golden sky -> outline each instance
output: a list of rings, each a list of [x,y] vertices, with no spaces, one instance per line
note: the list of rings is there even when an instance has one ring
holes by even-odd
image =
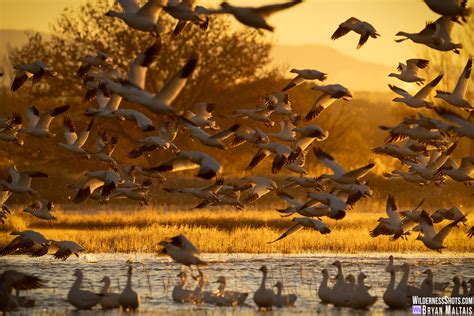
[[[394,43],[394,34],[402,30],[410,32],[416,32],[422,29],[426,21],[436,19],[436,15],[420,0],[307,0],[301,4],[289,10],[276,14],[269,19],[271,25],[276,27],[274,34],[277,43],[297,45],[302,44],[316,44],[330,46],[353,57],[393,66],[406,59],[416,57],[416,45],[408,42]],[[51,23],[66,6],[77,6],[78,0],[0,0],[0,29],[30,29],[47,32]],[[337,26],[351,16],[367,21],[373,25],[381,35],[377,40],[369,39],[368,43],[360,49],[356,49],[358,38],[357,34],[352,33],[335,41],[330,40],[332,33],[336,30]],[[258,1],[242,0],[228,0],[233,4],[245,5],[254,4],[266,4],[280,2],[280,0],[262,0]],[[203,0],[199,2],[204,5],[216,6],[222,1],[214,0]]]

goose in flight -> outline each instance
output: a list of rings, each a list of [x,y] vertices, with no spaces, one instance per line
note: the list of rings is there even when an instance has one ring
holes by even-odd
[[[436,113],[445,119],[456,124],[456,125],[450,127],[450,130],[454,131],[459,137],[466,137],[474,139],[474,123],[471,123],[468,118],[466,119],[454,112],[445,108],[436,107],[435,109]]]
[[[325,152],[319,148],[314,147],[313,151],[317,159],[333,171],[333,174],[322,174],[318,179],[329,179],[333,181],[337,182],[341,184],[350,184],[358,182],[362,178],[367,175],[370,171],[375,165],[375,162],[370,162],[365,166],[352,170],[348,172],[343,169],[336,161],[331,155]]]
[[[472,238],[474,235],[474,226],[472,226],[466,233],[467,237]]]
[[[12,192],[8,190],[1,190],[0,193],[0,223],[5,224],[5,219],[7,218],[8,214],[11,214],[11,211],[9,206],[5,204],[12,194]]]
[[[266,18],[275,13],[292,7],[303,2],[303,0],[292,0],[284,3],[267,5],[258,7],[240,7],[232,5],[225,1],[221,3],[221,9],[208,10],[208,9],[201,8],[198,12],[204,14],[231,14],[241,23],[247,26],[257,29],[263,29],[272,32],[274,31],[274,27],[269,25],[266,20]]]
[[[51,246],[58,248],[56,252],[52,255],[56,259],[64,260],[68,259],[71,255],[76,255],[74,256],[79,257],[78,253],[84,251],[84,248],[75,242],[66,240],[59,241],[55,240],[50,240]]]
[[[275,124],[275,122],[271,120],[270,116],[275,110],[275,105],[271,104],[264,107],[260,107],[249,109],[238,109],[234,110],[230,116],[221,116],[224,118],[235,118],[250,119],[255,121],[264,123],[267,127],[273,127]]]
[[[19,130],[22,126],[23,120],[20,114],[16,112],[13,112],[11,117],[5,118],[0,118],[0,141],[10,142],[15,144],[21,147],[24,145],[24,141],[18,137]]]
[[[444,151],[433,151],[429,158],[422,156],[420,157],[419,161],[415,162],[411,161],[405,161],[404,163],[409,166],[411,171],[415,171],[417,173],[423,178],[430,181],[438,181],[443,179],[443,176],[438,173],[438,171],[446,162],[449,158],[452,153],[457,146],[457,142],[454,142],[448,149]]]
[[[372,148],[372,152],[381,155],[387,155],[393,157],[402,161],[407,160],[411,160],[416,161],[420,153],[425,152],[425,146],[415,141],[409,139],[399,146],[396,144],[391,143],[380,146],[373,149]]]
[[[446,238],[454,227],[457,227],[458,223],[464,220],[465,216],[462,217],[441,228],[438,232],[434,228],[432,219],[431,218],[426,211],[422,211],[420,217],[420,228],[421,232],[416,239],[422,241],[425,246],[430,249],[435,250],[441,253],[442,249],[446,248],[443,244]]]
[[[433,102],[427,101],[425,100],[430,94],[432,90],[436,87],[443,77],[445,75],[442,73],[437,77],[427,84],[414,95],[413,96],[405,90],[400,88],[393,85],[389,85],[389,88],[394,92],[402,96],[402,98],[398,97],[393,99],[393,102],[400,102],[405,104],[410,107],[415,108],[422,108],[424,107],[429,108],[433,108],[434,106]]]
[[[86,142],[88,138],[94,122],[94,119],[90,120],[87,124],[84,130],[79,134],[77,134],[75,125],[72,120],[69,116],[65,116],[63,121],[64,131],[64,136],[67,143],[59,143],[58,146],[66,149],[72,152],[80,155],[86,158],[90,158],[90,154],[88,153],[82,148]]]
[[[267,109],[267,107],[274,110],[270,113],[273,115],[280,115],[285,117],[290,120],[294,125],[298,124],[301,118],[298,114],[294,112],[288,94],[282,91],[271,94],[264,98],[262,104],[257,106],[257,108]]]
[[[164,240],[159,243],[163,248],[162,253],[168,255],[176,262],[189,267],[192,271],[191,265],[195,265],[197,268],[200,272],[199,266],[204,266],[208,264],[196,256],[201,252],[196,247],[185,235],[181,234],[173,237],[168,241]]]
[[[405,62],[407,64],[399,63],[397,69],[401,73],[390,73],[388,77],[393,77],[397,78],[402,81],[410,83],[415,82],[419,85],[422,85],[425,79],[418,76],[419,69],[425,69],[428,65],[430,61],[423,59],[410,59]]]
[[[467,223],[466,215],[461,212],[456,206],[452,206],[451,208],[447,209],[441,208],[432,213],[431,216],[433,223],[438,223],[446,219],[447,220],[455,221],[460,219],[461,223],[465,224],[466,221]]]
[[[67,301],[72,305],[79,310],[86,310],[91,309],[98,304],[102,300],[102,295],[95,293],[91,291],[81,289],[82,285],[83,278],[83,274],[81,269],[76,269],[73,274],[76,278],[68,293],[67,297]]]
[[[141,90],[145,90],[146,77],[148,70],[156,61],[162,48],[162,43],[160,39],[157,39],[151,46],[147,47],[144,51],[140,52],[130,64],[128,68],[126,83],[133,85]]]
[[[276,193],[279,198],[283,200],[289,204],[285,209],[276,209],[279,213],[283,214],[282,217],[288,217],[296,213],[306,217],[317,217],[319,218],[325,216],[331,217],[333,215],[330,208],[326,205],[307,206],[289,194],[279,189]]]
[[[271,310],[275,300],[275,295],[272,289],[267,289],[266,287],[266,283],[268,271],[267,267],[264,265],[259,269],[263,274],[263,275],[261,283],[259,287],[255,292],[253,296],[253,299],[259,310]]]
[[[111,65],[107,63],[108,55],[108,54],[102,51],[98,50],[96,50],[96,54],[95,56],[91,55],[87,55],[80,58],[81,64],[79,68],[76,73],[77,77],[84,78],[94,66],[99,68],[103,68],[112,67]]]
[[[90,158],[105,162],[109,164],[113,167],[117,166],[117,162],[115,160],[112,155],[118,142],[118,137],[114,136],[110,137],[104,129],[99,128],[98,134],[96,140],[96,148],[95,152],[90,152]]]
[[[415,171],[411,171],[393,170],[393,171],[389,173],[387,172],[383,173],[383,177],[390,179],[396,179],[401,178],[406,181],[408,182],[417,184],[421,186],[428,185],[429,181],[423,178],[417,173]]]
[[[287,120],[282,120],[284,121],[280,121],[279,126],[280,124],[280,128],[279,132],[275,133],[268,133],[269,136],[273,137],[285,142],[292,142],[295,140],[296,136],[296,132],[294,131],[295,127],[291,121]]]
[[[160,14],[164,5],[164,0],[148,0],[141,8],[136,0],[117,0],[124,11],[118,12],[111,10],[104,15],[111,17],[115,17],[120,19],[126,23],[130,27],[145,32],[153,33],[155,36],[159,36],[164,29],[162,25],[158,24]]]
[[[40,60],[38,60],[31,64],[18,64],[13,67],[16,71],[15,73],[15,77],[12,83],[11,90],[14,92],[18,90],[28,79],[32,77],[33,83],[38,83],[44,76],[54,77],[56,74],[46,63]]]
[[[146,171],[173,172],[198,169],[198,174],[195,176],[205,179],[211,179],[223,173],[223,169],[219,162],[209,155],[205,153],[197,151],[181,151],[175,157],[168,161],[156,167],[143,169]]]
[[[437,89],[436,93],[435,98],[439,98],[445,101],[451,105],[464,109],[467,111],[474,111],[474,107],[473,106],[468,99],[465,99],[469,79],[471,75],[472,69],[472,56],[470,56],[463,71],[460,76],[456,85],[453,92],[445,92]]]
[[[260,176],[252,176],[243,178],[243,179],[247,183],[240,188],[241,191],[245,191],[250,190],[247,194],[243,201],[243,203],[247,204],[252,203],[274,190],[278,189],[277,184],[272,180],[268,178]]]
[[[295,303],[297,299],[297,295],[296,294],[292,294],[282,295],[283,289],[283,283],[279,280],[275,285],[276,289],[277,287],[277,292],[274,297],[274,306],[280,308],[285,307],[289,307],[294,306]]]
[[[338,220],[344,218],[346,214],[346,210],[353,207],[347,201],[350,201],[349,197],[348,199],[346,202],[337,196],[330,193],[323,192],[321,193],[308,193],[307,196],[308,200],[303,205],[299,207],[297,211],[299,212],[303,210],[308,211],[308,207],[324,205],[330,209],[330,212],[325,211],[327,210],[321,209],[325,212],[329,215],[322,215]]]
[[[260,143],[267,143],[271,141],[268,136],[265,132],[258,128],[254,129],[246,126],[242,126],[234,135],[234,137],[229,147],[232,148],[239,146],[247,142],[256,145]]]
[[[305,227],[307,227],[319,232],[322,234],[327,234],[331,232],[331,231],[324,222],[323,222],[319,220],[307,217],[297,217],[299,218],[294,218],[293,217],[292,222],[296,224],[293,225],[285,232],[279,237],[273,241],[272,241],[268,243],[273,243],[282,239],[292,234],[297,232]]]
[[[172,300],[178,303],[191,303],[193,298],[193,291],[191,290],[186,289],[187,283],[187,276],[186,272],[182,271],[177,275],[179,279],[178,284],[173,288],[172,295]]]
[[[149,136],[138,141],[138,145],[127,154],[128,157],[133,159],[138,158],[143,155],[147,154],[159,149],[163,149],[165,150],[170,149],[174,152],[178,151],[178,148],[173,142],[177,135],[178,131],[178,121],[174,119],[166,121],[161,124],[158,136]]]
[[[199,27],[202,31],[206,31],[209,26],[209,18],[210,17],[197,13],[206,9],[202,7],[196,5],[197,0],[182,0],[176,3],[172,3],[172,1],[168,1],[168,4],[162,9],[174,18],[178,20],[178,22],[175,27],[172,34],[175,36],[179,35],[187,26],[190,23],[200,26]]]
[[[45,255],[48,251],[48,245],[51,243],[43,235],[35,231],[31,230],[27,230],[23,231],[15,231],[9,234],[16,237],[2,249],[0,251],[0,256],[3,256],[15,253],[17,251],[30,253],[33,256],[41,256]]]
[[[404,38],[401,38],[394,40],[399,43],[409,39],[416,43],[428,45],[428,44],[432,43],[433,37],[434,34],[436,30],[436,26],[435,22],[426,22],[426,24],[423,30],[418,33],[409,33],[402,31],[398,32],[395,36],[400,36]]]
[[[240,128],[240,124],[234,124],[228,128],[220,130],[211,135],[203,129],[199,127],[186,123],[185,124],[186,129],[190,131],[192,138],[199,140],[201,144],[206,146],[215,148],[223,150],[228,148],[221,142],[230,137]]]
[[[96,189],[101,189],[101,197],[104,198],[108,197],[118,186],[119,184],[124,182],[116,171],[112,170],[100,170],[96,171],[86,171],[82,184],[74,197],[73,202],[77,204],[82,202],[88,198]]]
[[[327,108],[338,99],[342,99],[347,101],[353,97],[352,93],[345,87],[339,84],[331,84],[329,85],[315,86],[311,89],[322,92],[315,100],[312,106],[309,111],[305,116],[305,120],[309,121],[317,117]]]
[[[377,226],[370,232],[370,236],[373,238],[377,237],[381,235],[393,235],[393,241],[404,235],[404,231],[402,225],[402,221],[399,214],[395,200],[393,195],[389,195],[387,199],[386,206],[386,212],[388,216],[387,218],[379,218]]]
[[[212,118],[212,113],[216,105],[212,103],[200,102],[195,105],[195,113],[188,110],[184,112],[184,117],[193,124],[198,127],[205,129],[209,129],[216,130],[221,129]]]
[[[45,199],[39,199],[41,200],[36,200],[22,211],[30,214],[37,218],[42,219],[48,221],[49,224],[52,228],[52,221],[56,221],[58,219],[52,213],[54,210],[54,204],[51,202]]]
[[[224,184],[224,179],[218,177],[215,182],[212,184],[197,188],[179,188],[175,189],[171,188],[164,188],[165,192],[170,192],[183,193],[190,194],[199,199],[206,200],[212,202],[218,202],[219,200],[217,194]]]
[[[118,298],[119,304],[121,308],[122,309],[127,312],[137,310],[140,304],[140,297],[138,293],[132,289],[132,273],[133,269],[131,265],[129,265],[127,271],[127,281],[126,285],[124,289],[120,294]]]
[[[474,178],[471,175],[471,173],[474,169],[474,156],[466,157],[461,158],[461,162],[459,165],[455,160],[450,157],[437,172],[443,175],[449,176],[453,180],[457,182],[461,182],[467,185],[474,182]]]
[[[29,123],[29,126],[25,128],[20,128],[18,132],[23,133],[39,138],[52,138],[56,135],[50,131],[49,127],[54,118],[70,109],[70,105],[64,105],[49,110],[44,112],[40,112],[35,106],[30,107],[27,111],[27,115]]]
[[[0,187],[3,186],[3,190],[7,190],[13,193],[19,194],[28,193],[31,195],[35,195],[38,193],[31,188],[31,180],[34,178],[48,178],[49,176],[45,173],[34,171],[18,171],[14,165],[13,167],[8,169],[9,175],[7,181],[3,180],[0,180]]]
[[[33,275],[28,274],[14,270],[4,270],[0,275],[0,312],[5,313],[12,310],[18,306],[17,297],[12,296],[12,290],[15,289],[16,291],[25,290],[29,290],[36,289],[44,287],[44,281],[40,278]]]
[[[467,18],[469,17],[471,12],[471,8],[467,8],[467,1],[448,0],[450,1],[436,0],[424,0],[424,1],[432,11],[443,16],[450,17],[454,21],[458,21],[459,17],[464,21],[462,22],[467,22]]]
[[[284,165],[284,168],[288,170],[298,174],[301,176],[308,174],[308,171],[304,169],[304,166],[306,162],[306,159],[307,151],[302,151],[300,155],[294,161]]]
[[[273,154],[274,158],[272,164],[272,173],[278,173],[283,167],[283,166],[289,162],[288,159],[292,152],[292,150],[289,146],[282,144],[274,142],[268,143],[262,143],[256,145],[259,149],[253,157],[247,166],[246,170],[251,170],[261,163],[264,159]]]
[[[360,35],[360,39],[357,46],[357,49],[361,48],[367,41],[369,37],[376,38],[380,36],[377,32],[375,28],[370,24],[368,22],[362,21],[354,17],[352,17],[340,24],[338,28],[331,37],[332,40],[335,40],[343,36],[352,31]]]
[[[451,36],[454,25],[454,22],[450,19],[448,17],[442,16],[435,22],[436,28],[432,38],[432,41],[427,44],[430,48],[443,52],[448,51],[452,51],[457,54],[460,54],[459,48],[460,49],[464,48],[462,43],[453,43]]]
[[[144,206],[149,204],[149,200],[147,196],[152,186],[152,179],[145,179],[140,186],[136,187],[137,186],[131,187],[126,187],[120,186],[114,190],[114,191],[109,197],[109,199],[114,199],[127,198],[131,200],[138,201],[140,206]]]
[[[296,77],[291,80],[282,90],[282,91],[286,91],[291,89],[305,82],[306,81],[312,81],[317,80],[322,82],[326,80],[328,75],[324,73],[314,69],[296,69],[294,68],[290,70],[290,73],[294,73],[297,74]]]

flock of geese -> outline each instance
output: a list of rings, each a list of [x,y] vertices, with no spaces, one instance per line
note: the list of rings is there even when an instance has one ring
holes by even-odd
[[[154,43],[131,60],[126,75],[109,63],[109,55],[101,51],[81,57],[77,76],[83,80],[86,100],[97,102],[97,107],[88,107],[84,114],[91,118],[79,131],[71,117],[65,114],[71,107],[66,105],[41,110],[32,105],[25,113],[29,124],[24,126],[22,114],[14,112],[10,117],[0,119],[0,141],[20,146],[34,139],[49,139],[57,143],[58,147],[79,159],[92,159],[106,168],[86,171],[81,182],[68,186],[76,192],[72,202],[79,204],[89,199],[105,204],[114,199],[131,199],[144,206],[149,203],[147,195],[155,181],[166,182],[165,173],[193,170],[197,178],[213,181],[202,187],[164,189],[177,194],[191,194],[201,201],[195,208],[229,205],[241,209],[268,194],[274,194],[289,205],[277,211],[283,216],[297,215],[288,230],[272,242],[276,242],[304,228],[314,229],[324,235],[331,232],[323,217],[340,220],[363,198],[371,196],[373,191],[363,179],[376,166],[373,161],[354,169],[344,168],[331,154],[312,144],[329,139],[329,133],[313,122],[337,100],[349,101],[354,95],[349,89],[337,83],[323,84],[329,75],[314,69],[292,69],[293,79],[278,92],[265,96],[256,107],[238,109],[220,118],[234,120],[232,125],[220,127],[212,117],[216,104],[205,102],[197,103],[194,110],[181,111],[171,106],[199,64],[199,57],[193,54],[163,85],[158,92],[145,90],[148,69],[153,66],[160,51],[165,30],[159,22],[160,14],[167,14],[176,20],[176,25],[170,36],[177,36],[186,29],[192,33],[197,26],[203,32],[212,26],[212,16],[219,14],[232,15],[242,24],[252,28],[273,31],[266,19],[270,14],[304,3],[300,0],[258,7],[239,7],[223,2],[219,8],[204,8],[192,0],[150,0],[141,6],[134,0],[118,0],[122,11],[108,11],[105,16],[122,20],[129,27],[155,36]],[[427,108],[438,114],[441,120],[421,113],[405,118],[396,126],[379,126],[389,133],[386,144],[374,149],[374,153],[392,156],[408,169],[385,173],[386,178],[401,178],[407,182],[419,185],[443,185],[447,177],[457,182],[471,184],[474,157],[463,157],[459,163],[451,156],[462,137],[474,139],[474,123],[446,105],[471,113],[474,108],[465,95],[472,68],[470,56],[452,92],[436,91],[435,97],[447,106],[441,107],[428,100],[443,77],[442,73],[426,82],[417,72],[429,66],[429,60],[414,58],[398,65],[399,72],[388,75],[404,82],[425,85],[414,95],[394,85],[388,87],[398,95],[393,101],[415,109]],[[439,251],[444,248],[443,242],[453,228],[466,221],[466,216],[455,205],[450,209],[439,209],[431,213],[419,209],[422,203],[412,210],[398,211],[393,195],[387,198],[387,218],[380,218],[370,236],[388,235],[395,239],[406,239],[411,232],[418,232],[418,239],[428,248]],[[441,16],[437,21],[428,23],[420,33],[399,32],[397,42],[409,40],[439,51],[460,53],[462,43],[454,43],[451,34],[454,26],[461,27],[471,13],[466,1],[424,0],[429,8]],[[148,167],[121,163],[114,153],[119,137],[99,127],[95,141],[95,151],[89,151],[85,146],[93,131],[95,122],[104,119],[133,122],[143,133],[152,133],[157,129],[147,112],[164,118],[157,132],[138,140],[127,158],[134,159],[158,150],[169,152],[173,157],[156,166]],[[14,165],[8,170],[9,178],[0,180],[1,223],[12,213],[7,203],[12,194],[29,194],[34,200],[23,211],[54,226],[54,203],[41,197],[31,182],[50,177],[43,172],[18,170]],[[227,151],[246,143],[253,145],[255,153],[246,170],[254,170],[267,158],[272,158],[271,173],[275,174],[284,169],[295,174],[279,185],[269,177],[252,174],[241,179],[241,183],[225,183],[222,164],[204,151],[208,147]],[[33,230],[11,232],[14,239],[0,251],[1,256],[13,254],[46,255],[51,247],[55,249],[54,257],[63,260],[84,250],[81,245],[69,240],[52,240]],[[78,309],[89,308],[99,304],[133,310],[139,306],[139,299],[131,284],[132,271],[129,267],[127,286],[122,294],[108,295],[109,279],[104,278],[103,294],[81,290],[82,272],[78,269],[74,274],[77,278],[68,295],[68,301]],[[321,300],[338,306],[367,307],[376,302],[364,285],[365,275],[343,277],[340,263],[335,262],[339,270],[333,289],[327,286],[327,270],[320,291]],[[243,293],[225,291],[225,278],[219,278],[219,291],[213,294],[202,291],[203,285],[192,291],[186,289],[187,276],[183,271],[172,298],[180,302],[210,302],[219,305],[241,305],[247,296]],[[19,299],[11,294],[12,289],[25,290],[43,286],[39,278],[8,270],[0,274],[0,311],[9,310],[21,305]],[[198,267],[201,283],[206,283],[198,266],[206,264],[197,257],[198,249],[182,235],[161,242],[164,253],[183,265]],[[15,75],[11,88],[13,92],[27,89],[24,84],[30,80],[35,83],[58,74],[42,60],[14,65]],[[267,269],[264,265],[262,285],[254,294],[254,301],[260,308],[267,308],[293,305],[297,299],[295,295],[282,295],[283,283],[277,283],[277,294],[265,287]],[[356,48],[360,48],[370,39],[381,36],[371,24],[352,17],[339,25],[331,38],[335,40],[353,31],[361,36]],[[315,100],[306,113],[294,113],[288,92],[305,82],[314,82]],[[396,294],[407,288],[405,278],[408,267],[402,266],[404,277],[398,286],[389,285],[384,300],[390,308],[408,304],[396,301],[407,297]],[[310,150],[318,161],[330,169],[332,173],[310,178],[304,167]],[[185,133],[202,145],[203,151],[189,151],[178,147],[174,142],[180,132]],[[63,116],[64,142],[59,142],[49,126]],[[300,200],[287,193],[291,189],[307,190],[306,200]],[[119,107],[123,101],[136,104],[145,112]],[[275,126],[275,117],[280,119],[278,133],[264,130]],[[437,232],[433,224],[445,220],[450,222]],[[473,227],[467,230],[467,237],[473,237]],[[393,276],[397,268],[388,270]]]

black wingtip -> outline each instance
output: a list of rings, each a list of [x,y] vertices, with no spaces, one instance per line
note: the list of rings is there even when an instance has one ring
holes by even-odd
[[[181,76],[181,78],[188,78],[194,71],[196,67],[198,62],[198,58],[197,57],[193,57],[189,59],[182,69]]]

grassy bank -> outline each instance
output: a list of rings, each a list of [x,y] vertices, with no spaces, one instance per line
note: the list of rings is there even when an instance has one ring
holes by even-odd
[[[290,253],[313,252],[343,252],[347,253],[366,252],[409,252],[422,251],[435,254],[424,247],[421,242],[415,240],[417,234],[412,234],[408,241],[400,240],[392,242],[388,237],[371,238],[368,233],[377,223],[377,219],[385,214],[378,212],[367,212],[352,210],[342,221],[324,220],[333,231],[328,235],[322,235],[317,232],[305,229],[273,244],[268,244],[292,225],[290,218],[281,218],[274,210],[256,210],[235,211],[229,209],[219,210],[179,211],[175,209],[160,210],[156,209],[110,211],[65,211],[57,213],[59,220],[54,223],[54,230],[45,223],[16,212],[4,226],[0,226],[0,245],[4,245],[13,238],[8,234],[12,230],[35,229],[51,239],[74,240],[80,244],[89,252],[155,252],[160,249],[159,240],[181,233],[186,234],[203,252],[216,253],[220,252],[237,253]],[[461,229],[455,229],[448,237],[445,243],[448,251],[459,252],[474,252],[474,241],[465,235],[466,228],[461,225]],[[474,221],[469,219],[468,226],[472,225]]]

